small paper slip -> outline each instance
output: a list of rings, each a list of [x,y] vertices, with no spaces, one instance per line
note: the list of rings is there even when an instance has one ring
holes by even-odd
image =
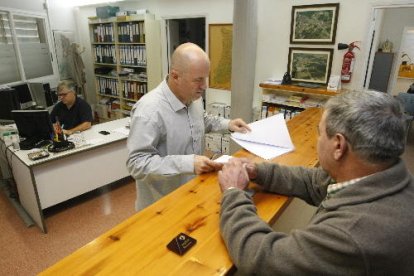
[[[291,151],[294,150],[294,146],[292,142],[282,113],[249,124],[252,131],[247,133],[232,133],[231,137],[234,141],[247,150],[263,158],[268,160]]]
[[[232,156],[228,155],[223,155],[219,157],[219,158],[212,160],[219,163],[226,163],[232,158],[233,158]]]

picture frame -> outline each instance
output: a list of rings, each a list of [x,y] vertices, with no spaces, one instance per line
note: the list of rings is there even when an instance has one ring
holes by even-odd
[[[322,4],[310,5],[292,6],[291,22],[290,43],[293,44],[334,44],[335,42],[339,9],[339,3],[332,3],[330,4]]]
[[[288,66],[287,70],[289,73],[293,82],[305,82],[309,83],[322,84],[326,85],[328,83],[331,71],[332,62],[333,54],[333,49],[327,48],[310,48],[290,47],[289,50],[288,62]]]
[[[230,90],[231,88],[232,55],[233,26],[233,24],[209,24],[209,52],[210,64],[209,87],[217,89]]]

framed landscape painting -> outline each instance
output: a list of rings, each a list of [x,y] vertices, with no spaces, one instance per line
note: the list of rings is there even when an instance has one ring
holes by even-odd
[[[329,79],[331,68],[332,63],[333,49],[323,48],[303,48],[289,47],[288,67],[288,71],[291,75],[292,81],[297,82],[305,82],[319,84],[327,84]]]
[[[335,3],[331,4],[323,4],[313,5],[293,6],[292,9],[290,43],[305,44],[334,44],[335,42],[337,24],[339,9],[339,3]]]

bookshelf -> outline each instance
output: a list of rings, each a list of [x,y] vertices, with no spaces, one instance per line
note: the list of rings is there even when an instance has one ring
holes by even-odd
[[[146,93],[157,86],[162,79],[161,72],[161,57],[160,34],[159,22],[155,20],[153,15],[149,14],[142,14],[138,15],[123,16],[105,19],[94,17],[89,17],[89,27],[95,78],[95,88],[97,100],[97,112],[100,121],[106,121],[121,118],[129,115],[131,109],[135,102]]]
[[[280,112],[284,113],[286,119],[291,119],[291,118],[305,109],[311,107],[321,107],[326,101],[330,97],[337,95],[343,91],[335,92],[326,90],[326,88],[313,88],[291,85],[260,83],[259,85],[262,89],[262,103],[261,118],[270,116]]]

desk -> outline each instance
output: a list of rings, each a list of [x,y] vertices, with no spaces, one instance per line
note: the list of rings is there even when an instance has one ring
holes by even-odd
[[[19,195],[19,202],[43,232],[47,232],[42,210],[120,179],[127,177],[129,174],[126,168],[126,160],[128,155],[126,145],[126,135],[112,130],[126,126],[129,117],[92,126],[92,128],[83,132],[86,141],[95,141],[95,144],[89,144],[60,153],[50,153],[50,157],[34,161],[30,160],[27,155],[31,151],[23,150],[15,151],[9,148],[6,154],[12,166],[12,171]],[[97,133],[102,130],[110,131],[110,135],[104,135]],[[1,143],[3,148],[5,143]]]
[[[199,176],[118,225],[41,273],[40,275],[192,275],[225,275],[233,266],[219,232],[219,216],[221,195],[216,172]],[[318,165],[316,149],[317,135],[317,125],[321,116],[321,110],[316,108],[305,110],[287,123],[293,142],[296,147],[295,151],[273,159],[272,162],[289,165],[300,165],[313,167]],[[257,207],[259,216],[268,223],[273,223],[289,202],[289,198],[274,194],[258,192],[254,196],[254,201]],[[166,247],[169,241],[181,232],[187,233],[197,240],[197,244],[183,256],[179,256],[169,251]],[[254,156],[245,150],[241,150],[234,155],[238,157],[249,157],[259,162],[263,159]]]

